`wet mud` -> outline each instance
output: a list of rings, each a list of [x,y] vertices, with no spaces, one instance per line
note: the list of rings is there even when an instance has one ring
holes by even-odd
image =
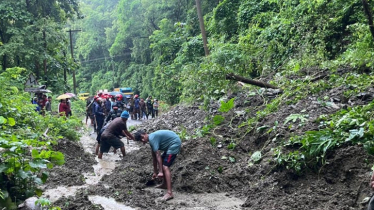
[[[276,147],[282,141],[292,135],[302,135],[305,131],[319,128],[314,121],[320,114],[330,114],[347,107],[368,103],[368,101],[358,97],[353,97],[346,100],[337,100],[343,97],[344,87],[329,90],[321,95],[312,95],[293,104],[282,103],[276,112],[262,119],[257,127],[274,125],[276,121],[280,123],[276,134],[257,132],[256,129],[249,131],[239,125],[246,121],[265,106],[263,97],[255,96],[242,92],[228,97],[235,97],[235,109],[231,112],[222,114],[226,119],[224,124],[213,129],[206,135],[200,135],[203,126],[210,123],[208,119],[218,113],[219,102],[212,102],[206,112],[198,108],[201,104],[175,106],[157,118],[137,123],[137,129],[144,129],[150,132],[161,129],[173,130],[183,136],[182,149],[171,169],[174,198],[164,203],[160,199],[166,192],[145,184],[150,180],[153,170],[150,146],[130,141],[129,146],[124,139],[127,155],[122,159],[115,153],[104,154],[103,160],[98,160],[93,153],[95,145],[94,135],[89,135],[91,131],[84,134],[80,144],[62,142],[60,150],[68,155],[66,163],[63,167],[54,169],[52,178],[47,181],[46,190],[56,189],[56,186],[75,187],[75,194],[54,198],[54,204],[64,209],[205,209],[286,209],[333,209],[362,210],[367,208],[366,198],[372,195],[368,185],[371,173],[370,169],[374,161],[373,156],[368,155],[360,145],[343,145],[338,149],[327,154],[326,165],[315,171],[308,171],[303,174],[296,174],[288,170],[277,168],[273,160],[272,148]],[[300,112],[309,115],[308,121],[299,127],[284,126],[285,118],[291,114]],[[318,103],[317,99],[325,95],[335,99],[335,106],[327,107]],[[263,156],[260,162],[252,165],[248,164],[251,154],[260,149]],[[228,146],[234,142],[237,145],[229,150]],[[374,95],[374,91],[368,90],[367,92]],[[52,198],[49,192],[45,196]],[[212,136],[216,141],[213,145]]]

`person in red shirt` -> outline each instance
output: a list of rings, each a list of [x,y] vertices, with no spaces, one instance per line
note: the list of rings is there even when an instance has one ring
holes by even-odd
[[[70,112],[70,108],[67,104],[65,99],[62,99],[60,102],[59,108],[59,112],[60,116],[66,115],[64,116],[68,117],[68,115]]]

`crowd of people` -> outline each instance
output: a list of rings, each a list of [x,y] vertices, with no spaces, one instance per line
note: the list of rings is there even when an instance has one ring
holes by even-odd
[[[35,111],[41,114],[41,115],[45,115],[47,111],[48,112],[52,113],[52,107],[51,105],[52,101],[52,97],[50,96],[47,97],[47,95],[40,93],[36,93],[32,100],[32,104],[33,104],[36,106]]]
[[[121,93],[114,96],[104,96],[101,92],[97,95],[92,97],[87,98],[86,105],[86,125],[89,118],[90,120],[95,132],[100,132],[101,128],[108,122],[119,116],[124,111],[128,111],[129,115],[132,120],[142,120],[158,117],[159,103],[157,99],[152,100],[152,96],[147,97],[145,100],[137,95],[135,95],[132,97],[124,99]]]

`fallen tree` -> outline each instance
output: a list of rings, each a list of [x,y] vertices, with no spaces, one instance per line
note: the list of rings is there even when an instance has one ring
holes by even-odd
[[[277,87],[267,83],[260,81],[253,80],[251,79],[245,78],[241,76],[236,75],[232,73],[226,75],[226,79],[231,80],[239,81],[244,83],[253,85],[266,88],[277,89],[281,90],[283,92],[280,88]]]

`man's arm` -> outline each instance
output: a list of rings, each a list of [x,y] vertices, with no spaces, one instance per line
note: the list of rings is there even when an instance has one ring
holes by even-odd
[[[126,130],[122,130],[122,135],[127,137],[128,139],[135,140],[134,136],[129,132]]]
[[[153,162],[154,170],[154,174],[157,174],[158,177],[163,177],[162,163],[162,159],[161,156],[160,151],[155,151],[157,152],[152,151]]]
[[[158,163],[157,160],[155,151],[154,153],[151,147],[151,151],[153,160],[153,164],[154,172],[152,178],[153,179],[155,179],[157,177],[158,171],[157,167]]]

